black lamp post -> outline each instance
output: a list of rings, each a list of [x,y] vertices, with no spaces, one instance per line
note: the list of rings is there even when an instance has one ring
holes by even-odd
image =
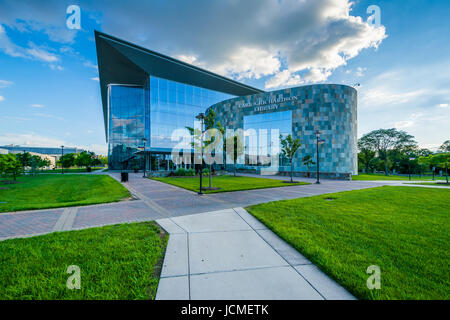
[[[147,140],[146,138],[142,138],[142,139],[144,146],[144,167],[143,178],[147,177],[146,176],[146,154],[145,152],[146,148],[146,144]]]
[[[315,132],[316,136],[316,159],[317,165],[316,180],[316,184],[320,184],[320,180],[319,175],[320,175],[319,168],[319,145],[323,144],[325,142],[323,139],[319,139],[320,137],[321,132],[318,130]]]
[[[201,121],[201,143],[200,147],[201,151],[201,155],[200,174],[200,189],[198,193],[199,195],[203,195],[202,188],[202,183],[203,165],[203,127],[204,123],[205,115],[204,113],[200,113],[200,114],[196,116],[196,120],[197,119]]]
[[[62,149],[61,154],[61,162],[62,174],[64,174],[63,167],[64,169],[63,164],[63,153],[64,147],[62,144],[61,149]]]
[[[413,157],[409,157],[408,165],[409,177],[409,181],[411,181],[411,161],[413,161],[416,159]]]

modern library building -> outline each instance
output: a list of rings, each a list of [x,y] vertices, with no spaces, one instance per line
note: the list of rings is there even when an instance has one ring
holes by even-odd
[[[315,161],[320,132],[319,160],[321,175],[336,178],[344,178],[357,173],[357,92],[353,87],[335,84],[325,84],[309,85],[268,92],[249,86],[175,59],[97,31],[95,35],[106,137],[108,145],[109,168],[113,170],[120,170],[137,168],[152,171],[168,171],[176,169],[180,164],[172,162],[172,151],[178,143],[171,138],[176,129],[193,127],[197,115],[213,110],[216,118],[227,129],[242,129],[244,133],[244,161],[237,166],[241,169],[264,173],[288,172],[291,166],[274,145],[278,146],[279,134],[285,136],[290,134],[299,139],[302,145],[297,152],[294,161],[295,175],[305,175],[310,172],[315,172],[315,164],[305,163],[304,157],[309,156]],[[263,158],[277,158],[275,170],[273,163],[257,160],[259,155]],[[277,131],[277,138],[270,135]]]

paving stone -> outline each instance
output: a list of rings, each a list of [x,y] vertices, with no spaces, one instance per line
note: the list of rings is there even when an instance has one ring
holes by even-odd
[[[248,224],[244,221],[231,209],[226,209],[224,210],[216,211],[186,216],[182,216],[173,218],[174,223],[175,222],[185,230],[191,233],[200,232],[226,231],[241,230],[249,230],[251,229]]]
[[[189,261],[191,274],[211,272],[228,271],[256,268],[279,266],[287,265],[286,261],[277,253],[252,230],[247,231],[214,232],[210,233],[194,233],[189,235]]]
[[[286,260],[288,261],[288,263],[294,266],[296,265],[311,264],[309,260],[301,254],[295,249],[283,240],[270,230],[266,229],[267,230],[256,230],[257,233]]]
[[[355,300],[356,298],[352,295],[344,288],[330,278],[320,270],[317,266],[311,264],[309,265],[301,265],[295,267],[298,272],[317,290],[328,300]]]
[[[235,300],[299,300],[303,299],[312,300],[319,300],[323,299],[314,288],[310,285],[291,267],[276,267],[269,268],[230,272],[211,273],[199,275],[192,275],[190,279],[191,289],[191,299],[196,300],[213,300],[222,299],[226,300],[230,299]]]
[[[183,234],[170,234],[169,241],[166,250],[164,259],[163,266],[161,273],[161,277],[171,277],[175,276],[188,275],[188,249],[187,234],[185,233]]]
[[[189,285],[188,276],[180,276],[182,277],[160,278],[159,284],[156,296],[156,300],[189,300]]]

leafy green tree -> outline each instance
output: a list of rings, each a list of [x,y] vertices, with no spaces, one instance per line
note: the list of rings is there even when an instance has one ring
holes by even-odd
[[[0,173],[5,173],[6,175],[11,174],[13,177],[15,182],[16,181],[16,177],[22,173],[23,171],[23,165],[21,161],[19,160],[20,158],[15,155],[11,154],[7,154],[3,155],[0,155]]]
[[[69,154],[64,154],[57,162],[57,164],[61,165],[61,161],[62,159],[62,164],[64,167],[65,168],[69,168],[74,166],[75,164],[75,154],[73,153],[67,153]]]
[[[450,140],[445,141],[440,147],[439,150],[443,152],[450,152]]]
[[[290,174],[291,182],[293,182],[293,160],[295,155],[301,144],[299,139],[293,139],[292,135],[289,134],[289,135],[284,138],[280,134],[280,139],[282,147],[281,151],[284,156],[290,160],[291,166],[291,170]]]
[[[17,153],[16,156],[17,160],[22,164],[23,170],[24,172],[26,167],[31,167],[32,163],[31,162],[31,155],[29,152],[25,152],[23,153]]]
[[[309,178],[310,172],[310,168],[311,166],[316,164],[316,163],[313,159],[311,155],[308,155],[304,157],[303,156],[302,161],[303,165],[307,166],[308,174],[307,172]]]
[[[89,168],[93,165],[95,161],[94,160],[95,154],[92,152],[84,151],[77,155],[77,156],[74,161],[75,165],[79,167],[86,167],[86,168],[89,172]]]
[[[389,163],[389,159],[388,152],[392,150],[398,150],[402,152],[410,152],[417,149],[417,143],[412,135],[410,135],[404,131],[399,131],[394,128],[391,129],[381,129],[375,130],[369,133],[364,135],[358,142],[360,150],[364,148],[378,153],[378,155],[384,162],[384,170],[386,175],[390,174],[389,173],[388,165]]]
[[[358,141],[358,146],[360,151],[358,154],[358,158],[359,162],[361,162],[364,167],[364,172],[369,173],[374,164],[374,160],[376,156],[376,152],[361,146],[360,145]]]
[[[218,129],[223,137],[224,131],[225,131],[220,122],[216,123],[215,118],[215,114],[214,110],[210,109],[205,116],[204,122],[205,130],[209,130],[214,128]],[[186,127],[190,134],[193,138],[193,142],[191,144],[194,149],[197,149],[198,143],[201,139],[201,130],[197,128],[195,129],[191,127]],[[214,143],[217,143],[214,138],[209,141],[203,141],[203,151],[207,148]],[[209,164],[209,188],[212,189],[212,164]]]

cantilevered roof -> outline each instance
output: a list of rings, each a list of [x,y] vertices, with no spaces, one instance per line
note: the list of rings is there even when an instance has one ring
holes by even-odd
[[[150,75],[195,86],[222,92],[238,96],[242,96],[265,92],[258,89],[194,66],[170,57],[144,48],[95,30],[95,36],[101,93],[105,126],[105,132],[107,127],[107,88],[108,84],[144,85],[146,79]]]

